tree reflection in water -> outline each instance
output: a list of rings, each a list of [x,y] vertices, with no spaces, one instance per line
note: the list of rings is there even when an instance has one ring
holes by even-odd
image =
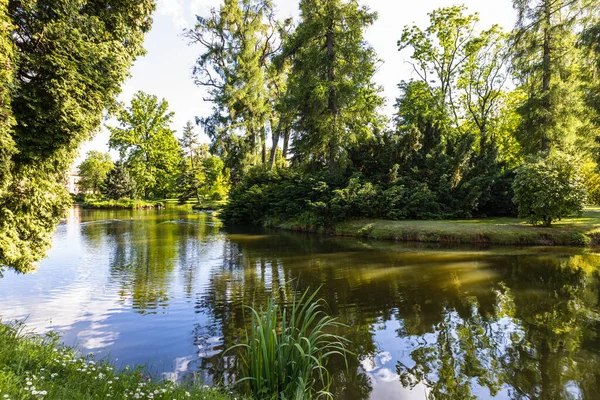
[[[224,248],[224,267],[212,274],[209,293],[198,300],[197,309],[211,314],[222,338],[221,349],[240,341],[247,326],[242,304],[261,304],[274,292],[282,304],[289,302],[293,294],[322,285],[321,294],[328,302],[331,313],[347,326],[340,334],[352,340],[352,350],[356,355],[347,372],[339,360],[332,360],[330,366],[334,373],[336,398],[368,399],[373,389],[373,377],[364,369],[364,361],[376,359],[391,344],[376,341],[376,329],[386,329],[386,321],[399,321],[396,337],[410,342],[408,356],[393,354],[388,357],[395,363],[396,380],[407,389],[426,386],[428,397],[437,399],[502,398],[594,398],[598,389],[597,311],[598,289],[597,256],[491,256],[484,253],[437,252],[407,253],[382,252],[367,248],[357,249],[356,242],[308,237],[257,238],[232,235]],[[215,355],[203,360],[201,367],[220,379],[225,379],[224,371],[231,371],[233,363],[224,363]],[[295,247],[294,240],[301,240],[304,245]]]
[[[127,219],[116,223],[82,225],[82,235],[90,247],[101,246],[104,241],[110,241],[110,277],[118,286],[123,302],[131,300],[135,311],[144,314],[167,310],[173,299],[173,284],[181,285],[184,299],[201,317],[189,334],[198,354],[189,359],[184,375],[208,382],[229,382],[235,378],[234,358],[222,356],[223,350],[243,340],[250,318],[243,305],[261,306],[273,294],[281,305],[290,303],[295,294],[321,287],[320,294],[327,302],[330,313],[347,326],[335,332],[351,340],[353,354],[347,370],[342,360],[332,359],[329,364],[334,380],[335,399],[404,398],[408,390],[415,389],[412,398],[421,394],[437,399],[501,398],[528,399],[598,398],[600,391],[599,369],[598,306],[600,257],[592,254],[572,255],[537,254],[520,250],[515,255],[505,252],[420,248],[383,243],[370,243],[349,239],[289,234],[223,234],[213,217],[199,215],[185,220],[158,219],[150,223],[132,225]]]

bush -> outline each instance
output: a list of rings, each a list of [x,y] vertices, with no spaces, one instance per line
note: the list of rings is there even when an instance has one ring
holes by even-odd
[[[562,153],[555,153],[538,158],[532,158],[518,168],[513,185],[514,195],[514,202],[518,206],[519,216],[524,217],[532,224],[542,223],[546,226],[550,226],[553,221],[569,215],[581,212],[585,201],[585,190],[582,179],[578,173],[578,165],[575,159]]]
[[[290,309],[278,306],[273,297],[269,300],[266,310],[262,311],[250,308],[252,316],[251,327],[246,333],[246,342],[229,348],[226,352],[237,351],[242,378],[236,382],[245,384],[247,392],[257,399],[310,399],[323,396],[333,398],[328,391],[331,384],[331,377],[326,367],[329,357],[336,355],[346,359],[346,348],[347,340],[330,332],[340,324],[322,311],[323,299],[315,300],[318,290],[311,294],[307,290],[299,299],[294,301]]]
[[[587,200],[588,204],[593,205],[600,205],[600,175],[598,172],[598,165],[594,162],[587,162],[582,167],[582,174],[584,178],[584,183],[587,193]]]

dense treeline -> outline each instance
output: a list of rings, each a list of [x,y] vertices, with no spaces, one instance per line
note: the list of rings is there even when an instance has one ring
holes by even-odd
[[[513,0],[518,17],[513,31],[505,32],[498,26],[481,26],[478,17],[460,5],[431,11],[428,26],[406,26],[399,35],[398,46],[413,67],[412,79],[399,82],[400,93],[392,119],[383,115],[381,89],[372,80],[380,61],[370,44],[364,40],[364,32],[378,16],[355,0],[301,0],[299,21],[277,20],[270,0],[243,1],[227,0],[207,16],[199,16],[196,27],[185,33],[190,42],[203,48],[194,70],[195,83],[208,89],[214,113],[199,121],[211,138],[211,151],[221,157],[235,184],[222,217],[231,222],[316,225],[327,225],[343,218],[362,217],[402,219],[446,218],[520,214],[534,222],[549,224],[557,218],[580,211],[586,196],[580,185],[586,183],[589,202],[597,202],[599,118],[599,0]],[[542,176],[554,177],[545,185],[527,185]]]
[[[178,140],[170,126],[174,113],[168,110],[167,100],[139,91],[134,96],[129,107],[120,104],[116,112],[119,126],[106,126],[110,133],[109,147],[119,152],[119,159],[115,165],[109,154],[90,150],[85,160],[79,166],[79,174],[81,178],[78,184],[81,193],[88,200],[100,195],[115,200],[126,198],[131,199],[164,199],[170,196],[177,195],[181,203],[194,198],[199,204],[203,200],[221,200],[226,197],[228,189],[228,177],[222,161],[218,156],[209,154],[208,145],[201,143],[192,123],[188,122],[182,131],[182,137]]]

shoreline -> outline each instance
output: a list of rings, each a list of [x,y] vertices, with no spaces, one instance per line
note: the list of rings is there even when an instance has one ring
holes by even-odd
[[[147,366],[132,366],[119,370],[106,358],[97,360],[92,355],[84,356],[77,348],[59,344],[59,336],[55,333],[37,335],[29,332],[23,323],[7,324],[0,320],[0,389],[0,398],[7,399],[43,398],[49,400],[104,398],[113,398],[117,399],[134,398],[181,400],[190,399],[225,400],[235,398],[246,399],[246,397],[235,395],[223,388],[202,386],[198,384],[178,384],[168,380],[154,380],[150,378]]]
[[[519,219],[513,218],[505,218],[470,220],[388,220],[368,219],[350,220],[338,223],[326,229],[289,222],[273,226],[289,231],[317,232],[333,236],[366,238],[370,239],[403,242],[456,244],[483,244],[509,246],[566,246],[589,247],[600,245],[600,215],[589,215],[595,211],[589,211],[586,216],[569,218],[558,221],[551,227],[532,226]]]

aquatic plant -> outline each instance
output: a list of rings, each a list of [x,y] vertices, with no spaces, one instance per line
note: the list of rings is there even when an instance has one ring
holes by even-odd
[[[226,353],[236,350],[241,376],[237,383],[245,386],[246,391],[260,399],[304,399],[324,397],[333,398],[329,390],[331,383],[331,377],[327,369],[327,363],[330,356],[342,356],[347,365],[348,340],[331,332],[342,325],[323,311],[325,303],[324,299],[315,299],[318,290],[310,294],[308,290],[294,300],[290,308],[277,304],[274,297],[270,298],[265,309],[248,308],[251,312],[252,318],[250,327],[246,332],[246,342],[230,347]]]

